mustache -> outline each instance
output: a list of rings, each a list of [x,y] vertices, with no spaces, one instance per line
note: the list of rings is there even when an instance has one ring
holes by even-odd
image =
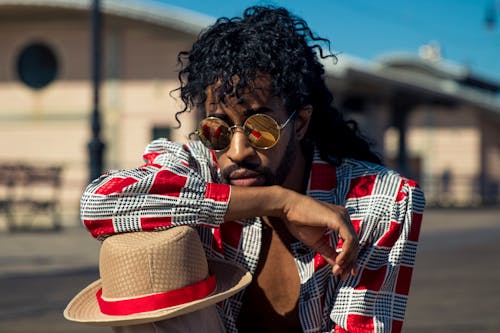
[[[243,164],[233,164],[229,166],[222,170],[221,171],[222,178],[226,181],[227,181],[232,173],[238,170],[243,169],[244,169],[257,172],[261,172],[259,169],[258,165],[251,164],[245,163],[241,163]]]

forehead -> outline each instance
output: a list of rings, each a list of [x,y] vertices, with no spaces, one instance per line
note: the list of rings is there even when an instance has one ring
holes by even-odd
[[[220,97],[221,82],[218,82],[207,87],[206,91],[205,114],[224,113],[243,113],[249,109],[254,110],[264,107],[277,112],[281,111],[283,108],[282,100],[279,96],[273,95],[271,81],[269,77],[264,75],[258,77],[247,86],[236,93],[235,91]],[[234,78],[231,83],[234,88],[238,84],[238,79]]]

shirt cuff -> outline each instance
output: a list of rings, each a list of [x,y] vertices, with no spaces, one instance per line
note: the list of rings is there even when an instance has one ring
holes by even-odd
[[[230,185],[225,184],[211,183],[207,183],[205,194],[205,198],[207,199],[211,199],[218,202],[227,202],[229,201],[230,193]]]
[[[209,225],[217,226],[224,222],[224,217],[228,208],[231,188],[228,184],[207,183],[205,193],[205,200],[202,201],[202,206],[200,210],[200,220],[203,221]]]

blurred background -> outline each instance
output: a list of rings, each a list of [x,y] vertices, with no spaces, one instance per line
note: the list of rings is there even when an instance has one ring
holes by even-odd
[[[500,332],[496,300],[500,299],[498,262],[500,178],[500,0],[384,1],[355,0],[347,1],[250,1],[56,0],[0,0],[0,193],[0,292],[0,332],[79,330],[59,317],[61,310],[75,292],[96,277],[98,246],[81,228],[78,216],[79,197],[88,181],[105,170],[139,166],[144,146],[153,138],[167,137],[175,141],[185,141],[198,122],[194,114],[181,116],[182,128],[176,129],[175,113],[182,107],[171,91],[177,87],[177,52],[188,49],[201,30],[220,16],[237,16],[249,5],[266,4],[284,6],[307,21],[316,34],[331,40],[331,49],[339,61],[324,60],[327,81],[336,98],[335,102],[347,117],[356,120],[386,164],[419,182],[426,194],[428,209],[425,217],[414,285],[409,305],[407,330]],[[471,309],[471,298],[483,304],[484,309]],[[83,332],[96,330],[79,328]]]

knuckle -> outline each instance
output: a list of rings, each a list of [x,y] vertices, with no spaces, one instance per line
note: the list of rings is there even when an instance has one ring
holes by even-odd
[[[337,214],[345,221],[350,221],[350,216],[347,209],[345,207],[341,206],[337,206],[336,209]]]

